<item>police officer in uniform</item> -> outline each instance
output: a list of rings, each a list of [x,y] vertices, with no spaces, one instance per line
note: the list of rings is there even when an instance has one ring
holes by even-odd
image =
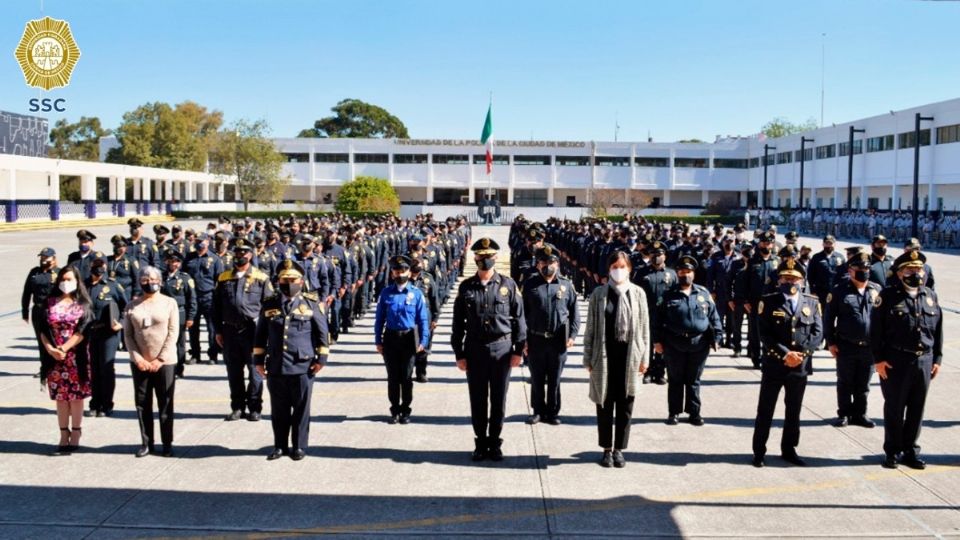
[[[829,350],[837,362],[837,384],[838,418],[833,426],[844,427],[851,424],[873,429],[875,424],[867,415],[867,401],[870,381],[874,368],[873,354],[870,345],[870,322],[873,306],[879,296],[881,289],[877,284],[870,281],[871,255],[861,252],[848,262],[848,279],[840,282],[827,297],[824,322],[825,339]]]
[[[267,459],[273,461],[287,454],[297,462],[305,457],[309,438],[310,408],[313,378],[323,368],[329,356],[327,319],[324,305],[315,293],[303,291],[304,269],[295,261],[287,259],[279,264],[277,277],[279,293],[264,300],[253,340],[253,355],[256,371],[261,378],[265,377],[271,398],[271,422],[274,435],[274,448]]]
[[[892,263],[898,277],[896,286],[889,286],[880,293],[871,315],[870,340],[884,398],[884,446],[885,458],[882,464],[885,468],[896,468],[899,463],[915,469],[925,469],[925,462],[919,458],[920,447],[917,443],[930,381],[937,376],[942,361],[943,331],[942,311],[935,291],[924,285],[926,258],[919,250],[905,252]]]
[[[410,283],[410,258],[399,255],[391,258],[390,263],[392,284],[382,289],[376,308],[374,331],[377,352],[383,356],[387,371],[388,393],[390,404],[391,424],[407,424],[410,418],[413,387],[413,376],[416,355],[426,350],[430,335],[428,303],[422,292]]]
[[[478,269],[476,274],[460,283],[454,305],[451,342],[458,367],[461,371],[466,371],[471,403],[471,416],[475,437],[475,449],[471,459],[478,461],[488,458],[495,461],[503,460],[501,434],[511,369],[520,365],[526,340],[526,327],[520,295],[515,281],[495,270],[496,258],[499,246],[494,240],[486,237],[478,239],[471,247]]]
[[[235,421],[245,416],[245,410],[250,410],[246,417],[249,421],[259,421],[261,416],[263,380],[255,368],[252,356],[253,343],[256,324],[264,301],[275,293],[269,276],[251,264],[253,247],[249,241],[239,237],[234,246],[234,267],[219,276],[213,299],[213,322],[216,342],[222,348],[228,376],[231,398],[231,413],[226,417],[226,421]],[[244,369],[249,373],[249,383],[244,390]]]
[[[746,271],[743,294],[737,295],[744,300],[743,308],[748,316],[748,353],[755,369],[759,369],[763,355],[761,353],[762,348],[759,330],[757,307],[763,296],[773,292],[775,283],[774,276],[779,263],[778,259],[773,253],[771,247],[775,242],[775,237],[769,233],[761,233],[757,239],[757,247]]]
[[[893,257],[887,254],[887,246],[888,242],[885,236],[881,235],[877,235],[872,238],[871,246],[872,252],[871,254],[870,281],[879,285],[881,289],[886,286],[887,278],[892,272]]]
[[[553,244],[544,243],[536,252],[536,274],[531,274],[523,284],[523,301],[527,330],[527,353],[531,379],[531,406],[533,413],[527,420],[527,424],[536,424],[542,420],[552,425],[560,425],[559,413],[561,406],[560,382],[567,357],[567,351],[573,344],[578,333],[580,324],[577,295],[572,282],[559,274],[559,252]]]
[[[126,307],[127,299],[125,288],[107,275],[107,262],[102,259],[95,259],[91,267],[91,276],[85,284],[91,301],[91,318],[87,330],[91,363],[91,380],[92,392],[89,409],[83,413],[88,417],[97,417],[110,416],[115,408],[113,399],[116,385],[115,360],[119,345],[122,330],[121,315]]]
[[[647,250],[651,261],[643,275],[635,275],[633,281],[641,286],[645,291],[648,304],[648,311],[653,319],[651,327],[657,325],[656,317],[657,307],[663,294],[677,282],[677,276],[674,270],[666,266],[666,248],[660,241],[654,241]],[[644,384],[652,382],[661,385],[666,384],[666,364],[662,354],[656,352],[651,342],[650,351],[650,364],[642,379]]]
[[[139,218],[133,217],[128,220],[130,235],[127,240],[128,248],[126,252],[138,261],[141,267],[152,266],[160,266],[157,259],[158,253],[157,248],[153,240],[142,235],[142,229],[143,223]]]
[[[68,256],[67,265],[71,265],[76,267],[83,280],[89,279],[91,265],[93,261],[104,257],[102,252],[94,250],[93,246],[93,242],[97,237],[91,232],[82,228],[76,234],[78,241],[78,250],[72,253]]]
[[[818,299],[814,296],[800,293],[805,275],[802,266],[793,259],[787,259],[778,266],[778,291],[764,296],[757,306],[757,319],[762,351],[762,375],[753,438],[753,466],[763,467],[771,423],[781,389],[785,392],[785,418],[781,443],[781,456],[789,463],[799,466],[806,465],[796,452],[800,434],[800,413],[808,376],[811,372],[810,360],[815,351],[820,347],[823,339],[822,315]]]
[[[424,269],[423,262],[419,259],[411,259],[411,283],[423,293],[428,305],[430,318],[430,336],[425,350],[417,353],[415,363],[415,381],[419,383],[428,383],[427,370],[427,364],[440,314],[438,285],[435,279]]]
[[[201,320],[205,321],[208,344],[208,359],[211,364],[216,364],[220,348],[215,339],[215,332],[213,324],[213,309],[214,291],[219,277],[226,269],[221,258],[209,249],[210,238],[204,234],[198,237],[194,251],[186,257],[185,266],[187,272],[194,281],[197,301],[197,313],[193,325],[189,327],[190,350],[187,362],[191,364],[199,361],[201,352],[200,337],[200,324]]]
[[[168,248],[164,254],[166,269],[163,275],[161,294],[175,299],[179,309],[180,330],[177,342],[177,364],[175,370],[175,377],[180,378],[184,377],[184,367],[186,359],[186,350],[185,346],[187,331],[194,325],[197,311],[197,304],[194,280],[185,272],[181,271],[183,256],[180,252],[172,248]]]
[[[723,335],[723,330],[716,306],[707,289],[694,283],[694,276],[699,263],[692,255],[681,255],[676,266],[677,282],[665,292],[659,302],[652,336],[656,353],[663,354],[668,372],[668,425],[677,425],[680,412],[689,413],[689,422],[695,426],[702,426],[704,421],[701,415],[700,380],[710,349],[717,350],[717,346]]]
[[[60,269],[56,263],[56,253],[53,248],[45,247],[39,253],[39,265],[29,271],[24,284],[21,300],[21,317],[26,324],[32,324],[37,341],[41,368],[35,376],[39,377],[43,365],[52,366],[55,361],[47,352],[40,339],[42,325],[46,324],[47,301],[53,290],[57,275]]]
[[[138,274],[140,269],[139,261],[126,253],[127,248],[126,239],[121,235],[117,234],[110,238],[113,246],[113,255],[107,259],[107,274],[108,278],[114,280],[123,287],[128,302],[133,298],[140,295]]]

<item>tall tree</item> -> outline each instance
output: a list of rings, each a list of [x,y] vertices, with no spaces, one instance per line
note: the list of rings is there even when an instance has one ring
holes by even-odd
[[[211,171],[216,174],[236,176],[240,199],[243,201],[245,210],[249,209],[249,203],[254,201],[266,204],[275,204],[281,202],[285,188],[290,182],[290,178],[282,173],[283,156],[268,137],[270,129],[265,120],[250,121],[246,120],[238,120],[216,135],[210,157]]]
[[[222,124],[222,111],[210,111],[195,102],[187,101],[173,107],[163,102],[147,103],[123,115],[123,121],[115,132],[120,146],[108,152],[107,161],[118,163],[185,170],[204,170],[209,152],[214,142],[213,137]]]
[[[345,183],[340,188],[335,206],[337,211],[385,212],[398,212],[400,205],[399,197],[387,179],[369,176],[359,176]]]
[[[302,130],[297,137],[336,138],[410,138],[406,126],[396,117],[381,107],[355,99],[344,99],[331,108],[335,115],[317,120],[312,128]]]
[[[765,124],[762,128],[762,132],[769,138],[777,138],[795,134],[819,128],[817,120],[811,117],[806,122],[794,124],[787,119],[782,117],[776,117]]]
[[[66,119],[59,119],[49,133],[50,143],[49,156],[53,158],[86,161],[99,161],[99,139],[104,136],[109,135],[110,131],[102,128],[98,117],[82,117],[77,123],[68,123]]]

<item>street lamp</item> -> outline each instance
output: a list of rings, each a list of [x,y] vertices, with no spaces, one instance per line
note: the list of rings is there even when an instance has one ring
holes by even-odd
[[[919,200],[918,196],[919,176],[919,160],[921,121],[933,121],[934,117],[924,117],[918,112],[915,116],[914,147],[913,193],[912,212],[912,237],[919,238],[918,231],[918,214]]]
[[[847,201],[846,206],[849,211],[852,206],[852,183],[853,167],[854,145],[854,137],[855,133],[865,133],[865,129],[856,129],[852,124],[849,128],[848,151],[848,172],[847,195]]]
[[[805,151],[805,145],[807,142],[814,143],[815,139],[802,136],[801,139],[800,163],[799,205],[798,209],[802,211],[804,204],[804,173]]]
[[[776,150],[776,147],[765,144],[764,147],[763,172],[763,186],[761,206],[761,210],[766,210],[767,202],[767,178],[768,158],[768,154],[769,150]]]

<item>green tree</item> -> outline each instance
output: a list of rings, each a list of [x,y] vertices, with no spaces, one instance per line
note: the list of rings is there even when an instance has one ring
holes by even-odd
[[[787,119],[780,117],[776,117],[765,124],[762,128],[762,132],[769,138],[777,138],[795,134],[819,128],[817,121],[812,117],[803,123],[794,124]]]
[[[99,161],[99,139],[104,136],[109,135],[110,131],[102,128],[98,117],[82,117],[77,123],[68,123],[66,119],[59,119],[49,133],[50,143],[49,157],[53,158],[86,161]]]
[[[302,130],[297,137],[334,138],[410,138],[406,126],[397,118],[381,107],[355,99],[344,99],[331,108],[335,115],[317,120],[313,128]]]
[[[291,178],[282,173],[283,156],[268,137],[270,129],[266,121],[261,119],[256,121],[238,120],[227,129],[216,134],[210,156],[211,171],[219,175],[236,176],[240,199],[243,201],[245,210],[249,209],[249,203],[254,201],[266,204],[276,204],[282,201],[284,191]]]
[[[360,176],[343,184],[339,192],[335,205],[336,211],[398,212],[400,204],[399,198],[395,190],[386,179],[368,176]]]
[[[700,143],[704,143],[704,141],[700,139],[694,138],[690,139],[684,139],[677,142],[680,143],[687,143],[691,144]]]
[[[190,101],[186,101],[173,107],[166,103],[158,102],[144,104],[134,110],[124,114],[123,121],[115,132],[120,146],[111,150],[106,158],[108,162],[183,170],[205,170],[208,154],[214,143],[214,138],[223,121],[221,111],[208,111],[206,107]]]

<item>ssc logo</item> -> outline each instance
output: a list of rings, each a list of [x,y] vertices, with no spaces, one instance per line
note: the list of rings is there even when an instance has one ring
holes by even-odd
[[[54,88],[64,87],[68,85],[73,70],[80,56],[80,51],[72,35],[69,24],[65,21],[46,17],[42,19],[32,20],[27,23],[22,37],[15,51],[15,56],[21,68],[27,85],[49,91]]]

